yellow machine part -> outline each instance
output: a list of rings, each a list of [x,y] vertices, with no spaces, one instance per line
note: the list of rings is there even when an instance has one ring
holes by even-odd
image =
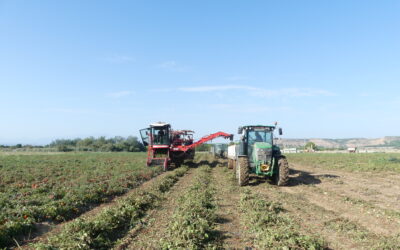
[[[269,171],[270,167],[270,165],[266,164],[261,164],[260,170],[264,172]]]

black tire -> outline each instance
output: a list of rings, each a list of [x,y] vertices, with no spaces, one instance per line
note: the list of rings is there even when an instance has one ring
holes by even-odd
[[[182,161],[179,161],[175,162],[175,167],[177,168],[181,167]]]
[[[238,176],[237,177],[239,186],[244,186],[248,184],[249,180],[249,166],[247,157],[240,157],[237,162],[238,162],[237,167],[237,172]]]
[[[278,158],[277,168],[278,166],[277,173],[273,176],[274,182],[275,184],[279,186],[284,186],[288,184],[289,178],[289,165],[287,159],[283,156],[282,156]]]

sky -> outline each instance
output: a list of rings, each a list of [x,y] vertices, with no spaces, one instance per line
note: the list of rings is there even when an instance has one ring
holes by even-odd
[[[174,129],[193,129],[197,138],[218,131],[236,134],[238,126],[252,124],[273,124],[276,120],[284,132],[284,138],[338,138],[361,137],[372,138],[400,134],[400,1],[339,0],[335,1],[231,1],[96,1],[92,0],[36,1],[0,0],[0,144],[46,144],[57,138],[71,138],[91,136],[139,136],[138,130],[156,121],[170,122]]]

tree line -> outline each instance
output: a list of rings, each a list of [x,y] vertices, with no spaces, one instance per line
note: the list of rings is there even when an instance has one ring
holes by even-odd
[[[111,138],[107,138],[103,136],[97,138],[93,137],[88,137],[83,139],[79,138],[73,139],[58,139],[50,143],[48,146],[57,149],[57,151],[65,152],[72,151],[87,151],[110,152],[138,152],[145,151],[146,149],[143,144],[139,141],[137,137],[133,136],[125,137],[118,136]]]

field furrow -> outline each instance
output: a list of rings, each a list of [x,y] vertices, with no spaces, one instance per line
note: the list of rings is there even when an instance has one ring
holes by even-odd
[[[128,233],[113,249],[130,249],[151,248],[155,248],[159,247],[160,241],[166,234],[167,226],[172,216],[174,209],[177,205],[177,200],[182,193],[184,191],[192,184],[194,176],[196,176],[198,169],[192,168],[172,187],[170,191],[166,193],[164,199],[160,203],[159,207],[150,212],[148,216],[142,220],[142,222],[132,229]]]
[[[218,205],[216,213],[217,215],[218,221],[217,227],[219,232],[223,247],[227,249],[243,249],[251,245],[251,242],[241,221],[242,213],[239,206],[240,200],[239,189],[233,177],[232,171],[226,167],[226,161],[219,160],[219,165],[213,173],[213,179],[215,180],[216,194],[216,200]]]

